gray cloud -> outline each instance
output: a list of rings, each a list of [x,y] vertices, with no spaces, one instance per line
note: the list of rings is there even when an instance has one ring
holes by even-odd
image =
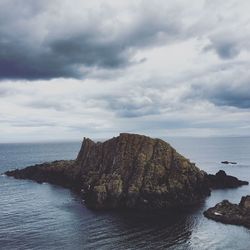
[[[40,0],[34,1],[18,0],[11,0],[7,1],[2,1],[0,7],[0,23],[1,27],[0,32],[0,78],[21,79],[48,79],[62,77],[80,78],[87,74],[91,68],[95,68],[118,69],[134,63],[133,56],[138,49],[153,46],[176,40],[180,35],[182,27],[179,18],[172,13],[167,12],[151,5],[142,4],[136,8],[135,12],[129,11],[128,21],[122,20],[112,8],[108,6],[99,8],[93,11],[93,8],[88,9],[79,1],[72,2],[70,6],[75,8],[67,9],[67,1],[46,1]],[[81,16],[73,17],[77,13],[77,8],[82,10]]]
[[[249,87],[239,86],[231,87],[230,85],[229,87],[225,84],[218,88],[214,89],[210,92],[208,97],[211,101],[217,105],[227,106],[231,106],[239,108],[248,109],[250,108],[250,82],[248,83]]]
[[[218,106],[229,106],[238,108],[243,109],[250,109],[250,74],[248,73],[249,63],[246,62],[244,63],[237,62],[232,64],[224,65],[224,68],[220,69],[220,67],[213,71],[209,72],[204,76],[194,80],[190,85],[190,89],[185,94],[184,99],[191,100],[205,100],[209,101]]]
[[[240,52],[240,50],[237,44],[237,43],[232,42],[228,41],[223,41],[225,42],[215,43],[212,45],[206,46],[204,49],[204,51],[207,51],[214,50],[221,59],[225,59],[225,60],[234,58],[238,56]]]
[[[40,120],[29,120],[25,121],[23,120],[19,121],[11,119],[0,119],[0,122],[3,124],[11,124],[12,127],[22,127],[20,128],[29,127],[27,128],[32,127],[55,127],[57,124],[54,122],[48,122]]]
[[[211,44],[205,47],[204,50],[205,51],[209,51],[214,50],[219,57],[224,60],[232,59],[237,57],[240,53],[241,51],[245,49],[245,47],[242,43],[242,41],[241,39],[237,39],[233,33],[234,32],[227,34],[221,34],[214,36],[213,35],[210,39]]]
[[[13,95],[16,91],[16,90],[8,88],[7,86],[1,86],[0,84],[0,97],[7,97]]]
[[[159,106],[149,97],[151,96],[144,95],[143,91],[139,90],[139,93],[136,95],[130,94],[126,97],[122,96],[103,96],[102,98],[106,101],[108,109],[114,111],[117,116],[122,117],[131,118],[136,117],[140,117],[150,115],[159,114],[160,112]]]
[[[4,89],[0,88],[0,97],[4,97],[4,96],[8,95],[9,92],[8,89]]]
[[[71,106],[71,105],[66,102],[60,102],[57,100],[53,100],[47,99],[45,103],[44,100],[33,100],[27,103],[26,105],[27,107],[31,107],[37,109],[51,109],[61,112],[59,111],[63,111],[72,110],[70,109],[75,108]]]
[[[236,44],[228,42],[226,42],[222,44],[217,44],[219,45],[215,46],[216,51],[220,57],[224,59],[228,59],[236,57],[240,52],[240,50],[238,49]]]

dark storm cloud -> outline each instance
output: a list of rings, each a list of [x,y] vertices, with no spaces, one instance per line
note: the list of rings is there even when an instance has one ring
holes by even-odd
[[[71,13],[68,9],[65,1],[44,1],[11,0],[7,1],[1,1],[0,6],[0,79],[48,79],[60,77],[79,78],[83,77],[92,68],[116,69],[130,65],[133,61],[132,57],[138,49],[150,46],[158,45],[175,39],[180,35],[181,27],[180,21],[171,14],[163,13],[165,15],[156,15],[155,10],[151,10],[150,6],[142,11],[138,9],[135,15],[131,17],[132,22],[127,23],[117,19],[115,12],[111,10],[107,13],[107,9],[103,10],[101,9],[97,10],[93,13],[88,13],[80,1],[76,1],[80,6],[72,6],[75,8],[82,8],[82,19],[74,16],[74,11]]]

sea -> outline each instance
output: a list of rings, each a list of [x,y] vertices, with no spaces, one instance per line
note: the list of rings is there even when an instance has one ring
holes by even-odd
[[[71,250],[86,249],[101,249],[105,250],[134,249],[189,249],[206,250],[221,249],[246,250],[250,249],[250,230],[241,226],[227,225],[210,220],[203,216],[204,210],[225,199],[235,203],[240,201],[241,196],[250,194],[250,186],[244,186],[239,188],[213,191],[211,195],[200,206],[180,212],[149,212],[93,211],[86,208],[82,199],[68,189],[46,183],[40,184],[27,180],[16,180],[1,173],[0,180],[0,250],[53,249],[67,249]],[[196,138],[183,138],[161,137],[194,163],[201,169],[213,174],[222,169],[240,179],[250,181],[250,137]],[[34,164],[56,160],[76,158],[82,142],[77,142],[0,144],[0,173]],[[237,162],[237,165],[225,165],[220,163],[225,160]]]

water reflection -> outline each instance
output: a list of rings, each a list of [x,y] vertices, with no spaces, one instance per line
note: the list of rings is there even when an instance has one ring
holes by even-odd
[[[91,212],[96,221],[90,225],[85,226],[84,235],[87,236],[86,247],[97,249],[110,249],[111,244],[115,249],[164,249],[173,246],[177,247],[179,245],[185,245],[187,250],[191,238],[192,230],[196,225],[197,221],[195,215],[200,208],[194,208],[187,211],[173,211],[153,213],[132,211],[128,212]]]

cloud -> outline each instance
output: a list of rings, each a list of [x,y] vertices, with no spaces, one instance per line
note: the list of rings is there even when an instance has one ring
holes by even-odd
[[[214,35],[213,35],[209,38],[210,40],[210,45],[209,45],[204,48],[204,52],[214,50],[219,57],[224,60],[227,60],[235,58],[244,50],[248,49],[248,45],[242,41],[249,39],[245,37],[237,37],[237,32],[232,31],[225,33],[225,32]]]
[[[249,29],[249,20],[247,16],[247,10],[250,6],[249,2],[244,0],[240,5],[235,0],[223,1],[216,1],[206,1],[205,8],[206,9],[205,14],[203,18],[201,18],[200,27],[196,23],[195,27],[199,27],[200,29],[204,29],[204,31],[200,30],[201,33],[208,39],[209,43],[204,49],[205,52],[210,51],[214,51],[219,58],[223,60],[231,60],[236,58],[243,52],[250,52],[250,45],[249,40],[250,36]]]
[[[206,46],[204,49],[204,51],[214,50],[221,59],[225,59],[225,60],[234,58],[238,56],[240,52],[240,50],[237,43],[235,43],[231,41],[225,40],[227,41],[213,42],[213,45]]]
[[[250,109],[250,79],[248,79],[246,83],[240,83],[236,85],[231,85],[226,83],[222,83],[218,86],[211,89],[210,88],[208,93],[206,89],[208,99],[214,103],[215,104],[221,106],[230,106],[243,109]]]
[[[237,108],[242,109],[250,109],[250,75],[248,71],[250,64],[249,62],[239,62],[231,64],[225,65],[221,68],[219,67],[212,71],[211,72],[207,71],[205,75],[201,76],[201,77],[190,82],[190,89],[186,92],[185,97],[190,100],[206,100],[218,106],[228,106]]]
[[[121,79],[107,82],[100,87],[99,80],[88,80],[80,81],[70,79],[66,80],[40,81],[35,84],[31,82],[2,83],[1,87],[8,87],[10,94],[0,99],[0,117],[1,141],[47,140],[51,139],[58,140],[66,139],[73,140],[78,140],[84,136],[96,138],[107,138],[115,135],[122,131],[152,135],[156,137],[167,136],[176,136],[233,135],[240,135],[247,133],[248,129],[241,129],[249,124],[249,109],[240,107],[240,103],[229,103],[228,95],[223,96],[223,91],[225,87],[232,89],[240,89],[238,93],[247,92],[247,83],[243,78],[239,82],[232,75],[240,74],[240,67],[236,67],[231,74],[229,69],[225,71],[223,77],[220,71],[208,71],[204,74],[196,75],[189,78],[185,77],[185,81],[168,85],[158,82],[148,85],[143,82],[128,82]],[[231,84],[226,84],[226,79],[231,79]],[[218,78],[217,83],[212,79]],[[202,87],[197,83],[202,82]],[[245,81],[245,89],[242,87]],[[223,82],[223,87],[219,88]]]
[[[80,1],[56,0],[52,1],[12,0],[1,0],[0,5],[0,88],[0,141],[14,141],[56,139],[77,139],[87,136],[98,138],[106,138],[117,134],[122,131],[146,134],[159,137],[166,136],[249,135],[250,111],[250,76],[249,72],[250,60],[249,1],[243,0],[240,5],[236,0],[220,1],[205,1],[195,0],[191,3],[183,0],[172,1],[164,0],[147,1],[141,0],[121,1],[105,0]]]
[[[171,12],[171,8],[161,7],[161,1],[157,1],[153,4],[137,1],[131,5],[132,1],[128,1],[125,11],[109,1],[101,4],[94,0],[92,5],[76,0],[71,3],[65,0],[61,1],[42,1],[11,0],[1,1],[0,10],[0,22],[1,26],[0,33],[0,79],[27,79],[31,80],[63,77],[74,78],[81,78],[87,75],[92,68],[117,69],[126,67],[134,63],[142,62],[144,57],[136,61],[133,57],[138,50],[167,43],[177,39],[181,36],[182,26],[181,22],[175,11]]]
[[[9,92],[8,89],[2,88],[0,88],[0,97],[6,97],[4,96],[8,95]]]

